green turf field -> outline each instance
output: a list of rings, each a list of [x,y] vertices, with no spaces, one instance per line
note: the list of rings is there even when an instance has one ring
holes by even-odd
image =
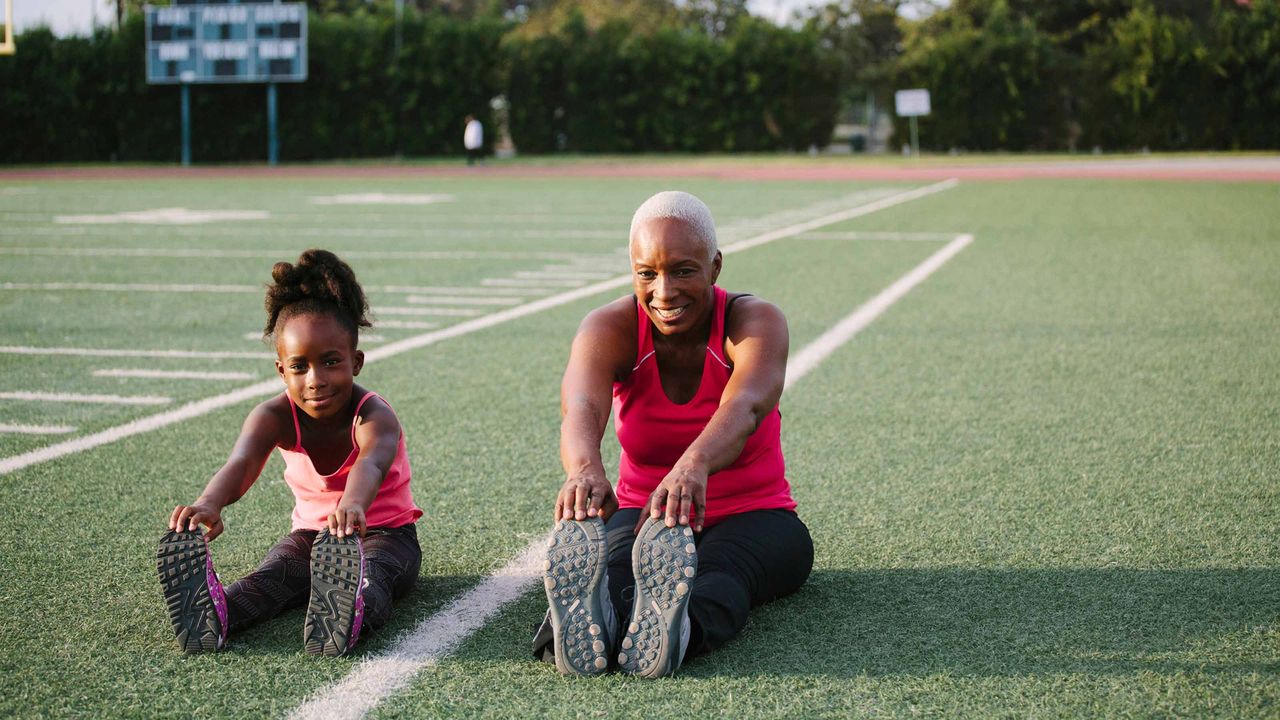
[[[743,636],[668,680],[567,679],[529,657],[528,641],[545,603],[536,584],[374,708],[369,717],[1046,717],[1280,716],[1280,187],[1275,184],[1050,180],[967,184],[728,255],[720,284],[777,302],[790,318],[792,355],[961,233],[974,241],[788,390],[781,403],[790,480],[816,544],[815,572],[802,592],[755,612]],[[272,379],[274,368],[261,340],[261,291],[272,263],[317,245],[348,256],[382,323],[362,345],[369,352],[627,273],[624,243],[631,212],[651,192],[678,186],[708,201],[725,246],[895,195],[916,185],[711,180],[492,178],[0,181],[0,399],[0,463]],[[574,328],[587,310],[627,291],[615,288],[377,360],[359,378],[395,405],[408,436],[424,557],[419,588],[353,658],[321,659],[302,654],[300,609],[231,639],[229,652],[192,658],[177,653],[154,576],[154,545],[174,504],[191,501],[226,456],[252,398],[127,438],[0,473],[0,716],[279,717],[290,713],[482,581],[546,532],[558,484],[558,383]],[[228,532],[211,547],[224,581],[247,573],[289,525],[290,496],[274,457],[252,492],[224,513]],[[173,208],[260,212],[265,218],[190,224],[122,223],[116,213]],[[318,204],[316,198],[368,193],[453,196],[432,204]],[[223,379],[117,377],[118,370],[230,374]],[[23,392],[114,396],[116,402],[31,401]]]

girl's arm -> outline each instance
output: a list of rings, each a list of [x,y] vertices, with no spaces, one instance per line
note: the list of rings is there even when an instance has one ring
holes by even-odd
[[[224,531],[224,526],[220,513],[224,507],[235,502],[243,496],[257,479],[263,467],[282,436],[282,424],[278,415],[270,406],[279,399],[272,399],[259,404],[247,417],[227,461],[212,477],[201,494],[193,504],[176,506],[169,521],[170,530],[193,530],[200,525],[205,525],[208,539],[213,540]]]
[[[397,454],[401,435],[401,427],[395,414],[389,406],[379,398],[372,398],[362,407],[362,416],[356,425],[355,434],[360,451],[349,473],[343,496],[334,512],[328,517],[328,530],[336,536],[343,537],[358,533],[362,538],[367,530],[366,512],[378,492]]]
[[[598,516],[607,519],[617,507],[617,501],[603,465],[600,453],[600,444],[610,416],[613,383],[635,358],[635,327],[628,329],[627,318],[635,316],[634,300],[628,297],[591,312],[582,322],[573,342],[561,389],[562,420],[560,446],[562,463],[566,479],[557,495],[554,519],[584,519]]]
[[[647,509],[650,518],[660,518],[665,504],[665,522],[668,527],[689,524],[692,516],[695,532],[702,529],[708,476],[736,462],[751,435],[778,403],[784,386],[789,339],[786,319],[776,306],[755,298],[745,297],[735,303],[730,325],[726,330],[728,359],[733,363],[733,371],[721,397],[719,406],[704,429],[684,453],[650,497]]]

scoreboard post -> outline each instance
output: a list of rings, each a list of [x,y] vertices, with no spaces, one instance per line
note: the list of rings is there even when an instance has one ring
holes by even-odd
[[[276,84],[282,82],[304,82],[307,78],[307,12],[305,3],[255,0],[227,0],[196,3],[189,0],[176,0],[172,6],[162,7],[146,6],[146,71],[148,84],[175,84],[181,87],[182,165],[190,165],[190,88],[191,84],[264,83],[267,89],[268,161],[271,166],[278,163],[277,112]]]

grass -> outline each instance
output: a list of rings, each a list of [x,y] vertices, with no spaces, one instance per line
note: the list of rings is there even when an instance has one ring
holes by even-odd
[[[789,391],[782,402],[788,473],[818,549],[814,574],[802,592],[755,611],[743,636],[669,680],[564,679],[529,656],[528,640],[543,608],[539,591],[528,594],[374,711],[373,717],[934,716],[1278,716],[1280,653],[1280,359],[1280,190],[1275,185],[1064,181],[970,184],[822,230],[972,232],[975,242]],[[359,660],[306,658],[297,610],[232,639],[231,652],[191,658],[176,654],[154,577],[154,543],[173,504],[190,500],[225,457],[248,404],[0,477],[0,672],[5,679],[0,712],[9,716],[281,716]],[[654,180],[476,179],[100,182],[39,182],[32,193],[0,197],[0,250],[16,246],[260,248],[288,258],[310,244],[349,250],[454,250],[579,253],[589,265],[625,271],[618,250],[632,207],[666,182]],[[607,293],[370,365],[360,379],[390,399],[407,429],[424,555],[420,586],[362,651],[374,653],[506,561],[545,529],[557,484],[558,383],[573,330],[585,311],[620,293]],[[0,291],[0,345],[253,350],[262,347],[241,337],[260,325],[257,295]],[[727,257],[721,284],[776,301],[790,317],[792,353],[941,246],[936,242],[788,239]],[[1,388],[168,395],[181,403],[248,384],[93,378],[94,367],[235,369],[270,377],[268,360],[176,361],[0,355]],[[0,282],[263,283],[270,260],[3,256]],[[828,211],[871,185],[684,180],[737,236]],[[287,526],[291,499],[274,458],[249,496],[225,513],[229,530],[213,549],[224,579],[246,573]],[[352,261],[365,284],[468,285],[540,266],[546,261],[493,259]],[[268,209],[267,222],[180,227],[54,225],[52,216],[175,206]],[[83,435],[157,410],[0,403],[0,422],[76,424]],[[307,195],[365,192],[453,192],[457,203],[418,207],[310,207]],[[48,437],[0,435],[0,458],[49,444]],[[374,305],[404,303],[390,293],[374,296]],[[420,331],[377,330],[391,340]]]

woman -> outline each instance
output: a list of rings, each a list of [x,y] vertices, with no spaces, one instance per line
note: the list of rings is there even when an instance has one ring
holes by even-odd
[[[648,677],[671,675],[685,660],[723,645],[744,627],[749,609],[797,590],[811,572],[813,549],[808,530],[795,514],[781,450],[778,402],[783,388],[788,347],[787,321],[778,308],[751,295],[728,293],[715,285],[722,263],[710,210],[696,197],[683,192],[662,192],[648,199],[633,215],[629,246],[635,294],[591,311],[578,329],[562,384],[561,456],[567,478],[555,500],[556,530],[551,537],[544,578],[550,610],[534,641],[534,654],[569,674],[593,674],[607,670],[614,655],[621,671]],[[599,448],[612,406],[622,454],[616,495],[603,466]]]

